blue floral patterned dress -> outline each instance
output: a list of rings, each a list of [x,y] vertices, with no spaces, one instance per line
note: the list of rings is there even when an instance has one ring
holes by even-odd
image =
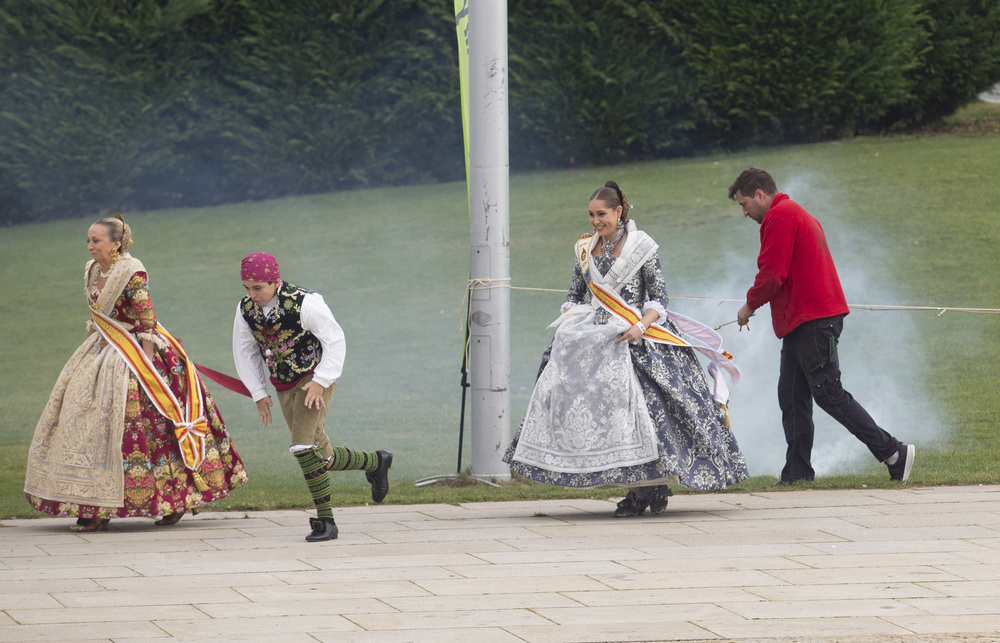
[[[519,461],[516,456],[519,441],[525,426],[524,421],[505,453],[504,461],[510,464],[512,472],[540,482],[568,487],[619,486],[652,486],[678,481],[690,489],[705,490],[723,489],[748,477],[745,460],[733,434],[726,424],[726,411],[716,404],[702,365],[692,349],[645,341],[627,347],[646,411],[654,426],[656,452],[652,459],[641,463],[613,466],[600,470],[576,471]],[[668,297],[658,255],[654,254],[618,288],[619,295],[632,306],[644,310],[652,308],[661,313],[658,323],[676,334],[681,334],[666,316]],[[572,401],[551,402],[563,395],[567,386],[546,381],[543,375],[554,354],[561,359],[565,353],[561,325],[543,356],[533,397],[545,393],[548,413],[558,412],[563,415],[551,421],[553,432],[574,426],[577,418],[564,416],[574,413]],[[622,333],[618,328],[601,328],[617,321],[606,309],[589,305],[590,294],[578,260],[568,293],[567,305],[587,306],[579,324],[589,324],[595,334],[594,342],[608,343],[607,337]],[[606,275],[618,258],[594,257],[590,267]],[[593,357],[571,354],[570,358],[592,363]],[[614,424],[598,418],[597,424],[613,431]],[[589,397],[603,392],[584,385]],[[584,412],[579,412],[591,422],[595,420]],[[549,417],[541,417],[541,423],[551,422]]]

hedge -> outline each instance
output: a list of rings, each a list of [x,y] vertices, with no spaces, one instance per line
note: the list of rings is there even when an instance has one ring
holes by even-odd
[[[295,0],[140,0],[7,0],[0,12],[0,212],[20,209],[21,219],[59,217],[84,211],[210,204],[354,187],[456,178],[462,170],[461,137],[453,17],[443,3],[418,0]]]
[[[5,0],[0,7],[0,224],[109,211],[212,204],[359,187],[458,180],[464,172],[453,0]],[[1000,80],[1000,4],[994,0],[766,0],[761,2],[652,0],[508,0],[511,166],[514,171],[670,157],[749,145],[812,141],[919,126],[946,116]]]

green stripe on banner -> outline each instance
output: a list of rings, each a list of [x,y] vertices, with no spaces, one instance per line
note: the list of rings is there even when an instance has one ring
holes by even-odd
[[[471,189],[469,181],[469,53],[469,32],[468,28],[469,8],[469,0],[455,0],[456,27],[457,31],[460,80],[461,109],[462,117],[467,190],[467,198],[470,203],[470,217],[471,215]]]

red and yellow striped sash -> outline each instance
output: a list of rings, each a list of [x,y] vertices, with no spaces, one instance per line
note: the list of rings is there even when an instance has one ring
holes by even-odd
[[[577,250],[583,276],[592,294],[601,305],[611,313],[627,322],[630,326],[640,321],[642,315],[639,311],[628,304],[615,292],[595,283],[591,272],[590,259],[590,253],[592,241],[592,235],[586,235],[577,241]],[[658,324],[653,323],[644,333],[643,338],[655,342],[687,347],[691,347],[690,343]]]
[[[114,320],[91,307],[93,320],[105,339],[113,346],[137,378],[138,382],[159,412],[173,422],[177,441],[186,467],[195,472],[195,482],[201,492],[207,489],[197,472],[204,461],[208,431],[208,423],[204,414],[204,401],[199,378],[194,364],[187,356],[181,344],[161,326],[157,324],[158,331],[185,362],[185,375],[188,393],[188,405],[184,407],[170,389],[168,384],[162,379],[134,336]]]
[[[637,310],[627,304],[615,293],[595,283],[591,278],[587,282],[592,294],[601,304],[607,310],[632,325],[640,321],[641,317]],[[651,341],[689,347],[691,346],[687,341],[654,322],[644,333],[643,338]]]
[[[660,324],[652,324],[643,335],[643,339],[659,343],[691,348],[708,357],[710,361],[708,371],[714,382],[713,399],[724,408],[729,396],[729,389],[722,376],[722,370],[729,374],[734,384],[740,380],[740,371],[733,361],[733,355],[721,348],[721,337],[705,325],[686,317],[668,311],[668,316],[680,327],[683,332],[694,338],[695,344],[675,334]],[[632,325],[641,320],[641,312],[627,303],[618,293],[595,282],[591,268],[591,250],[594,242],[593,235],[585,235],[578,240],[576,247],[577,256],[584,279],[592,295],[601,306],[612,314]],[[726,425],[728,427],[728,411]]]

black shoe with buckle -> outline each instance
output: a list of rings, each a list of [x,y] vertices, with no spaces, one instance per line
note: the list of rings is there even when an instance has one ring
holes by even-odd
[[[614,517],[632,517],[640,515],[644,512],[648,505],[647,499],[639,497],[634,491],[629,491],[623,500],[617,503],[617,507],[614,513]]]
[[[310,518],[310,526],[313,530],[310,534],[306,536],[305,540],[309,542],[316,542],[336,539],[338,535],[338,529],[333,518]]]
[[[666,485],[653,487],[648,494],[648,504],[651,514],[662,514],[667,508],[668,502],[668,498],[672,496],[670,489]]]
[[[378,466],[374,472],[366,473],[366,479],[371,485],[372,498],[375,503],[381,503],[387,495],[389,488],[388,472],[392,464],[393,456],[390,452],[384,450],[380,450],[376,452],[378,456]]]

